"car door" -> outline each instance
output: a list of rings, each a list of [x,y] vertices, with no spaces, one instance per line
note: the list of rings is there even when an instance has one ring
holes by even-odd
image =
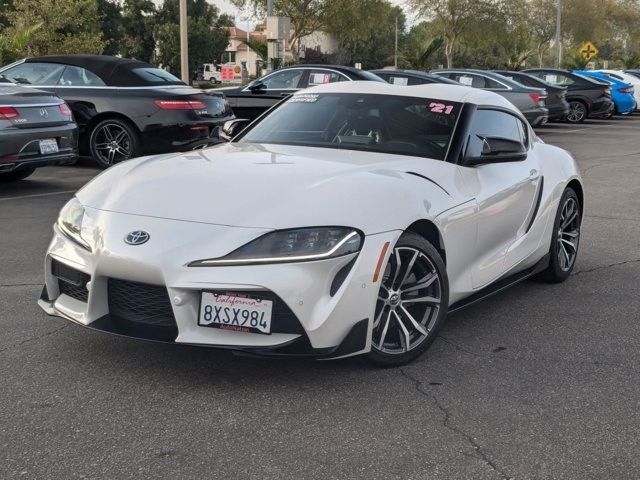
[[[300,68],[286,68],[269,74],[244,88],[241,92],[230,97],[230,102],[235,114],[237,118],[246,118],[252,120],[277,103],[284,98],[301,88],[303,77],[305,77],[306,69]],[[263,85],[262,89],[254,87],[259,84]]]
[[[78,124],[81,133],[84,133],[86,126],[90,121],[98,112],[97,105],[112,105],[115,92],[114,87],[108,88],[99,76],[84,68],[76,66],[66,65],[59,78],[54,91],[68,103]]]
[[[463,159],[460,166],[463,178],[470,195],[477,199],[477,233],[475,251],[476,262],[472,269],[472,283],[474,288],[481,288],[500,277],[506,270],[505,260],[512,245],[526,233],[529,222],[534,212],[536,198],[541,181],[538,159],[531,152],[530,147],[526,159],[518,161],[498,162],[472,166],[464,161],[481,155],[484,137],[500,137],[522,142],[529,147],[529,128],[519,117],[507,111],[489,108],[480,108],[474,113],[469,130]]]

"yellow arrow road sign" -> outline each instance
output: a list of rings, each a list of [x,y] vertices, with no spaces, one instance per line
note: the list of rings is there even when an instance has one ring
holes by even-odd
[[[581,56],[586,60],[590,60],[596,56],[599,52],[597,48],[589,41],[587,41],[582,44],[578,50]]]

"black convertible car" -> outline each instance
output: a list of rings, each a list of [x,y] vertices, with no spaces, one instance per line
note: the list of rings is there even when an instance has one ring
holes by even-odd
[[[327,83],[361,80],[384,82],[381,78],[370,72],[350,67],[334,65],[312,65],[308,64],[283,67],[251,82],[247,86],[233,87],[228,87],[210,90],[210,92],[223,92],[231,105],[236,116],[243,119],[253,120],[284,98],[298,90]]]
[[[24,179],[33,173],[37,167],[49,165],[74,164],[77,157],[77,128],[68,105],[60,98],[47,92],[26,88],[4,81],[0,78],[0,182],[12,181]]]
[[[217,127],[235,117],[223,94],[195,89],[186,85],[170,73],[141,61],[98,55],[64,55],[28,58],[1,68],[0,73],[13,82],[42,89],[60,96],[69,104],[80,130],[80,149],[82,153],[90,154],[99,165],[106,167],[114,163],[144,154],[189,150],[209,144],[211,136],[217,137]]]

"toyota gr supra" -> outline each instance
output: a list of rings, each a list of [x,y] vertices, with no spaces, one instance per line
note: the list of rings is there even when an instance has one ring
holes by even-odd
[[[230,349],[248,354],[329,358],[366,354],[377,364],[398,365],[416,358],[432,343],[447,314],[533,275],[558,283],[568,278],[577,258],[584,201],[582,180],[571,155],[538,139],[518,109],[498,94],[469,87],[440,84],[399,86],[376,82],[343,82],[299,91],[226,143],[198,151],[138,158],[109,169],[76,193],[60,213],[46,257],[46,284],[38,303],[46,312],[97,330],[146,339]]]

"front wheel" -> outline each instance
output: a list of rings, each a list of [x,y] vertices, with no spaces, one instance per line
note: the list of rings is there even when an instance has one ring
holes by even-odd
[[[140,148],[138,134],[127,122],[119,119],[107,119],[100,122],[92,129],[89,140],[89,146],[91,155],[94,161],[101,167],[106,168],[115,164],[138,156]]]
[[[570,109],[566,119],[570,123],[583,123],[587,116],[587,108],[585,104],[577,100],[573,100],[569,102]]]
[[[448,282],[445,265],[438,251],[425,238],[413,233],[404,233],[395,246],[384,271],[375,311],[372,338],[372,349],[369,355],[370,360],[379,366],[396,366],[405,364],[421,355],[431,345],[444,321],[448,306]]]

